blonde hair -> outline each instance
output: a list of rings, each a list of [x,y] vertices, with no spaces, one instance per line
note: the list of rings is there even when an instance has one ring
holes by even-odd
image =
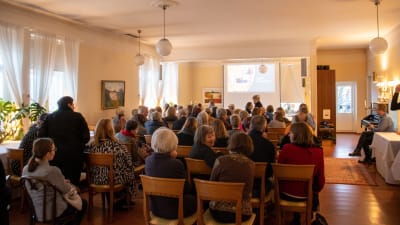
[[[223,122],[219,119],[216,119],[212,121],[211,125],[213,128],[215,133],[215,137],[218,138],[224,138],[228,137],[227,132],[227,131]]]
[[[101,140],[108,139],[110,139],[117,142],[117,140],[114,135],[114,130],[112,126],[111,120],[106,118],[103,118],[98,121],[95,128],[95,132],[93,141],[95,145],[99,144]]]
[[[163,127],[159,128],[153,133],[151,141],[151,146],[154,151],[160,153],[168,153],[173,151],[177,149],[178,141],[178,139],[175,133],[171,130],[167,128]]]

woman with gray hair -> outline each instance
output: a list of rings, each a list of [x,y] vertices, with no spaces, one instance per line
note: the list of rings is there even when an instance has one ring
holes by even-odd
[[[186,172],[183,164],[180,160],[176,159],[177,154],[176,150],[177,148],[178,140],[175,134],[172,130],[165,128],[159,128],[152,134],[151,146],[154,151],[155,152],[146,158],[145,169],[146,175],[155,177],[166,178],[186,178]],[[150,206],[152,213],[157,216],[169,219],[174,219],[178,218],[178,199],[172,198],[153,196],[150,200]],[[191,215],[196,212],[196,199],[194,195],[189,194],[191,189],[189,183],[185,182],[183,203],[184,207],[184,217]]]

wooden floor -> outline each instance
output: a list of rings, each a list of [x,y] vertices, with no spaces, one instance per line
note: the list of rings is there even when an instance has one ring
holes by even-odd
[[[324,215],[328,221],[330,225],[400,225],[400,186],[387,185],[376,171],[374,165],[369,165],[368,170],[378,185],[377,186],[357,185],[327,184],[320,194],[321,209],[320,213]],[[333,157],[344,158],[348,157],[348,153],[352,151],[358,139],[359,135],[353,134],[338,134],[336,146],[329,141],[323,141],[324,153],[326,157]],[[141,196],[138,196],[133,207],[125,211],[116,211],[114,215],[114,220],[113,224],[122,225],[140,225],[144,224],[142,212],[142,201]],[[88,225],[107,224],[104,220],[100,205],[99,196],[96,196],[95,208],[92,211],[92,218],[85,217],[82,225]],[[28,224],[28,212],[20,213],[18,209],[18,201],[14,201],[10,217],[10,225],[23,225]],[[273,224],[273,216],[266,221],[266,225]],[[88,198],[84,193],[83,198]]]

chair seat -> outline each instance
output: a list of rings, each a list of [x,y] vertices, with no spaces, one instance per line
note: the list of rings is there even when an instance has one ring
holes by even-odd
[[[135,166],[134,171],[135,174],[139,174],[144,170],[145,166],[145,164],[142,164],[138,166]]]
[[[110,185],[101,185],[91,184],[90,183],[89,188],[97,192],[109,192],[110,190]],[[124,189],[124,185],[122,184],[118,184],[114,185],[114,192],[117,192],[123,189]]]
[[[272,189],[265,197],[264,203],[270,202],[274,202],[274,192]],[[260,201],[260,198],[258,197],[255,197],[251,198],[251,203],[254,208],[254,205],[259,205]]]
[[[281,198],[280,203],[281,206],[292,207],[306,207],[306,205],[307,201],[296,202],[292,201],[282,200]]]
[[[204,220],[204,224],[207,225],[236,225],[236,223],[222,223],[215,221],[209,209],[207,209],[203,215]],[[242,222],[242,225],[252,225],[254,223],[256,216],[255,212],[254,214],[253,212],[251,216],[248,220]]]
[[[150,224],[159,225],[174,225],[178,224],[178,219],[168,219],[156,216],[151,212],[150,213],[150,218],[151,216]],[[190,225],[194,224],[197,219],[197,214],[195,213],[183,219],[185,225]]]

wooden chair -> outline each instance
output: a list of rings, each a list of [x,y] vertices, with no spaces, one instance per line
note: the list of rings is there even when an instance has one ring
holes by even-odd
[[[250,219],[242,222],[242,201],[243,191],[245,184],[243,183],[220,182],[212,181],[200,180],[195,178],[194,180],[196,188],[197,194],[197,225],[213,224],[214,225],[223,224],[227,225],[227,223],[220,223],[214,220],[208,208],[205,213],[203,210],[203,201],[225,201],[236,202],[236,225],[245,224],[243,225],[252,224],[257,216],[253,213]]]
[[[311,225],[312,207],[312,187],[313,179],[314,165],[303,165],[283,164],[273,163],[272,165],[274,173],[274,183],[276,210],[278,225],[282,224],[282,212],[285,211],[305,213],[306,217],[306,225]],[[282,181],[298,181],[307,182],[308,188],[307,199],[301,202],[296,202],[284,200],[280,198],[280,190],[279,183]]]
[[[192,146],[188,146],[178,145],[177,148],[177,157],[184,158],[189,157],[189,154],[192,148]]]
[[[33,225],[39,222],[41,223],[60,224],[67,224],[75,220],[75,214],[71,214],[66,216],[61,217],[57,217],[56,213],[57,207],[57,194],[62,194],[62,192],[53,185],[47,181],[40,178],[30,177],[21,177],[20,182],[28,203],[30,211],[30,225]],[[43,205],[43,209],[41,212],[36,209],[29,192],[41,192],[36,194],[42,198],[35,198],[35,202]],[[50,208],[51,213],[52,214],[48,215],[48,210],[43,210]],[[41,221],[39,221],[38,215],[41,214]]]
[[[7,148],[7,174],[9,175],[8,182],[9,186],[13,188],[17,188],[22,186],[20,181],[24,165],[24,161],[23,156],[24,154],[24,150],[19,148]],[[19,174],[15,174],[12,169],[12,164],[10,163],[14,160],[16,161],[20,164],[20,169]],[[23,211],[24,205],[24,192],[21,187],[20,194],[21,199],[20,208],[21,212]]]
[[[211,149],[215,152],[221,151],[219,152],[221,152],[225,155],[229,154],[229,152],[226,147],[212,147]]]
[[[192,183],[192,174],[201,175],[206,175],[210,176],[211,174],[212,169],[206,164],[204,160],[201,160],[189,158],[186,157],[185,159],[187,171],[187,179],[190,184]]]
[[[144,135],[144,136],[146,144],[151,145],[151,141],[152,135],[149,135],[148,134]]]
[[[258,197],[252,197],[251,201],[253,209],[254,208],[258,208],[259,210],[259,217],[260,221],[259,224],[261,225],[265,224],[264,223],[265,205],[268,203],[272,203],[274,194],[273,190],[272,190],[268,193],[265,192],[265,186],[266,182],[265,175],[267,166],[267,162],[256,162],[255,165],[255,172],[254,177],[255,179],[259,179],[261,182],[259,189],[260,187],[260,196]]]
[[[93,195],[96,193],[101,193],[102,197],[102,202],[103,210],[105,207],[105,194],[109,192],[108,211],[108,221],[112,223],[113,216],[114,194],[116,192],[122,191],[124,188],[124,184],[114,184],[114,166],[113,168],[114,161],[114,155],[111,153],[86,153],[86,161],[87,171],[88,187],[89,205],[88,203],[89,212],[90,214],[90,210],[93,206]],[[102,185],[95,184],[94,178],[90,172],[96,167],[105,167],[109,169],[108,178],[109,183]],[[129,205],[130,197],[131,196],[127,195],[127,201]]]
[[[174,224],[183,225],[185,224],[190,225],[194,224],[196,220],[196,213],[188,217],[184,217],[183,202],[183,195],[185,179],[160,178],[147,176],[145,175],[140,175],[142,183],[144,196],[143,203],[143,211],[145,220],[145,224],[150,224],[154,225],[159,224],[166,224],[170,225]],[[150,210],[149,205],[149,200],[150,196],[158,196],[178,198],[179,199],[178,212],[178,219],[167,219],[155,216]]]

